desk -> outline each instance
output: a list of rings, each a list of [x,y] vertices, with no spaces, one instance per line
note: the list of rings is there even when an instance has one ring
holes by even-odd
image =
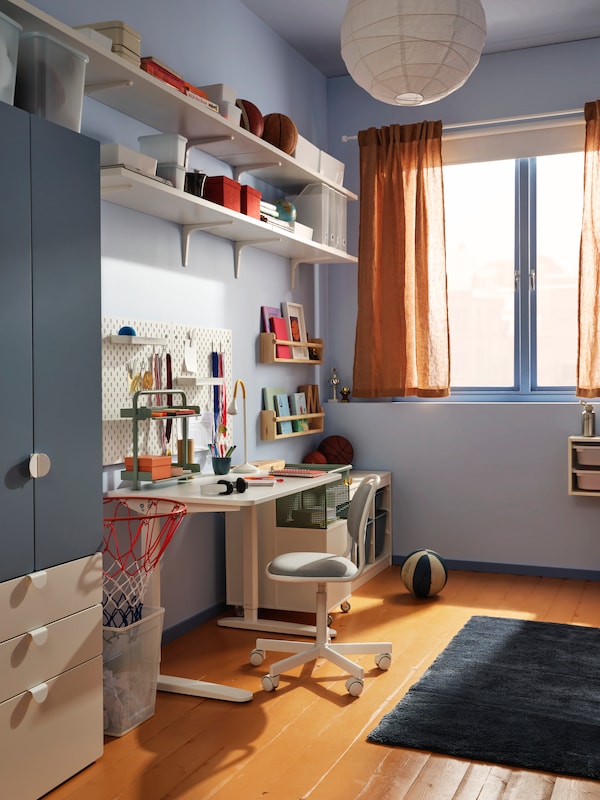
[[[201,485],[215,483],[217,476],[201,475],[189,481],[162,485],[152,485],[140,488],[139,495],[184,503],[190,513],[223,512],[240,511],[243,517],[243,616],[219,619],[218,624],[224,626],[297,635],[315,635],[314,626],[258,618],[258,529],[256,508],[259,504],[297,493],[311,487],[324,485],[339,480],[339,472],[324,472],[322,476],[314,478],[286,478],[272,486],[261,486],[252,481],[245,493],[212,496],[201,494]],[[159,690],[245,703],[253,697],[251,692],[201,681],[160,675],[158,685]],[[129,496],[137,494],[127,487],[109,492],[109,496]],[[230,480],[238,477],[230,475]]]

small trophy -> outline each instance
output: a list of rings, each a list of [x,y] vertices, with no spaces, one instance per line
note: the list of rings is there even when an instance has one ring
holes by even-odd
[[[331,377],[329,381],[332,388],[332,392],[329,401],[334,403],[338,402],[337,395],[337,387],[340,382],[339,378],[337,374],[336,368],[333,367]]]

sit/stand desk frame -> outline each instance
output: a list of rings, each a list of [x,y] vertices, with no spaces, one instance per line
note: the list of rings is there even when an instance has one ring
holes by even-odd
[[[150,485],[139,490],[144,496],[184,503],[189,513],[242,512],[243,519],[243,616],[225,617],[216,621],[222,626],[296,635],[315,635],[315,626],[258,618],[258,540],[257,505],[300,492],[310,487],[320,486],[339,480],[339,474],[324,472],[323,476],[312,478],[286,478],[272,486],[261,486],[254,483],[243,493],[234,492],[228,495],[202,495],[201,489],[202,484],[216,483],[217,478],[212,475],[200,476],[188,481],[159,486]],[[237,702],[248,702],[254,695],[249,691],[193,679],[159,675],[158,690]],[[131,488],[123,488],[109,492],[110,496],[132,495]]]

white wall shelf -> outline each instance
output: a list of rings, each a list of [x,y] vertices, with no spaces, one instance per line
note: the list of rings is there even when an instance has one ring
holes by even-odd
[[[109,336],[108,339],[111,344],[138,345],[138,346],[151,345],[159,346],[168,344],[168,339],[164,338],[156,338],[133,335],[114,334]]]
[[[324,183],[333,187],[350,199],[356,199],[356,195],[312,169],[303,166],[294,158],[154,77],[117,55],[105,50],[83,34],[47,14],[24,0],[0,0],[0,11],[23,26],[24,31],[36,30],[47,33],[88,55],[85,92],[99,102],[160,131],[178,132],[190,142],[212,156],[232,166],[237,180],[243,172],[251,172],[253,176],[288,193],[301,189],[308,183]]]
[[[297,267],[301,263],[357,263],[357,258],[344,252],[295,235],[282,229],[164,184],[140,173],[118,166],[101,168],[101,188],[103,200],[182,225],[182,263],[186,266],[188,262],[190,235],[197,230],[203,230],[236,243],[235,263],[235,278],[239,277],[241,252],[245,247],[252,246],[291,259],[291,280],[294,287]]]

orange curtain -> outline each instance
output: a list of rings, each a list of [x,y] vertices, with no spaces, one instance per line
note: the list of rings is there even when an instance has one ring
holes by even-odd
[[[579,330],[576,395],[586,398],[600,397],[600,100],[585,104],[586,135],[585,140],[584,185],[584,200],[580,257],[579,282],[579,303],[578,322]]]
[[[438,121],[401,126],[397,125],[359,132],[360,164],[360,213],[357,321],[352,396],[366,398],[403,396],[440,397],[449,396],[450,369],[441,145],[442,123]]]

